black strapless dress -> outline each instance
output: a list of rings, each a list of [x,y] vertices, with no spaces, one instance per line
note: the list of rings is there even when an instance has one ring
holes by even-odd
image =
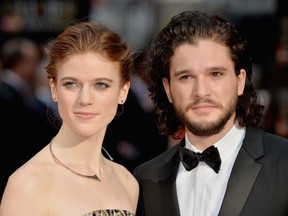
[[[114,209],[107,209],[105,210],[98,210],[88,213],[87,213],[81,216],[134,216],[136,215],[126,210]]]

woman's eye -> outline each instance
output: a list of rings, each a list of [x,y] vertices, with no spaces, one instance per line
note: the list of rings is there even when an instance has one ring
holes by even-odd
[[[78,85],[74,82],[72,82],[68,81],[70,82],[65,82],[63,85],[66,87],[74,87]]]
[[[105,89],[103,88],[108,88],[109,86],[109,85],[103,82],[99,82],[97,83],[96,84],[96,88]]]

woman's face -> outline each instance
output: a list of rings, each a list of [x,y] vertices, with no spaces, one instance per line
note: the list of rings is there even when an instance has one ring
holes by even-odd
[[[54,83],[52,79],[50,81],[50,85],[53,98],[57,100],[59,112],[63,122],[63,127],[67,127],[80,136],[91,136],[100,132],[105,132],[107,126],[112,120],[116,114],[118,104],[123,104],[126,99],[130,85],[130,82],[123,84],[121,80],[119,63],[110,61],[101,54],[93,53],[86,53],[84,54],[78,54],[68,57],[63,63],[58,65],[57,70],[57,83]]]

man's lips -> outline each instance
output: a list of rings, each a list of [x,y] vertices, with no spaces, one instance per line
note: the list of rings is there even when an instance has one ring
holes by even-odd
[[[198,112],[208,112],[216,108],[217,106],[213,104],[203,103],[198,103],[200,104],[196,104],[192,106],[190,106],[190,109],[194,110]]]

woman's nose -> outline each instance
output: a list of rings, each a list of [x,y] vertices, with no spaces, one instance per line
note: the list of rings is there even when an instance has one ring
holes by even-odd
[[[84,105],[91,104],[92,104],[94,99],[93,98],[93,93],[92,93],[90,88],[86,87],[83,87],[79,93],[79,102]]]

